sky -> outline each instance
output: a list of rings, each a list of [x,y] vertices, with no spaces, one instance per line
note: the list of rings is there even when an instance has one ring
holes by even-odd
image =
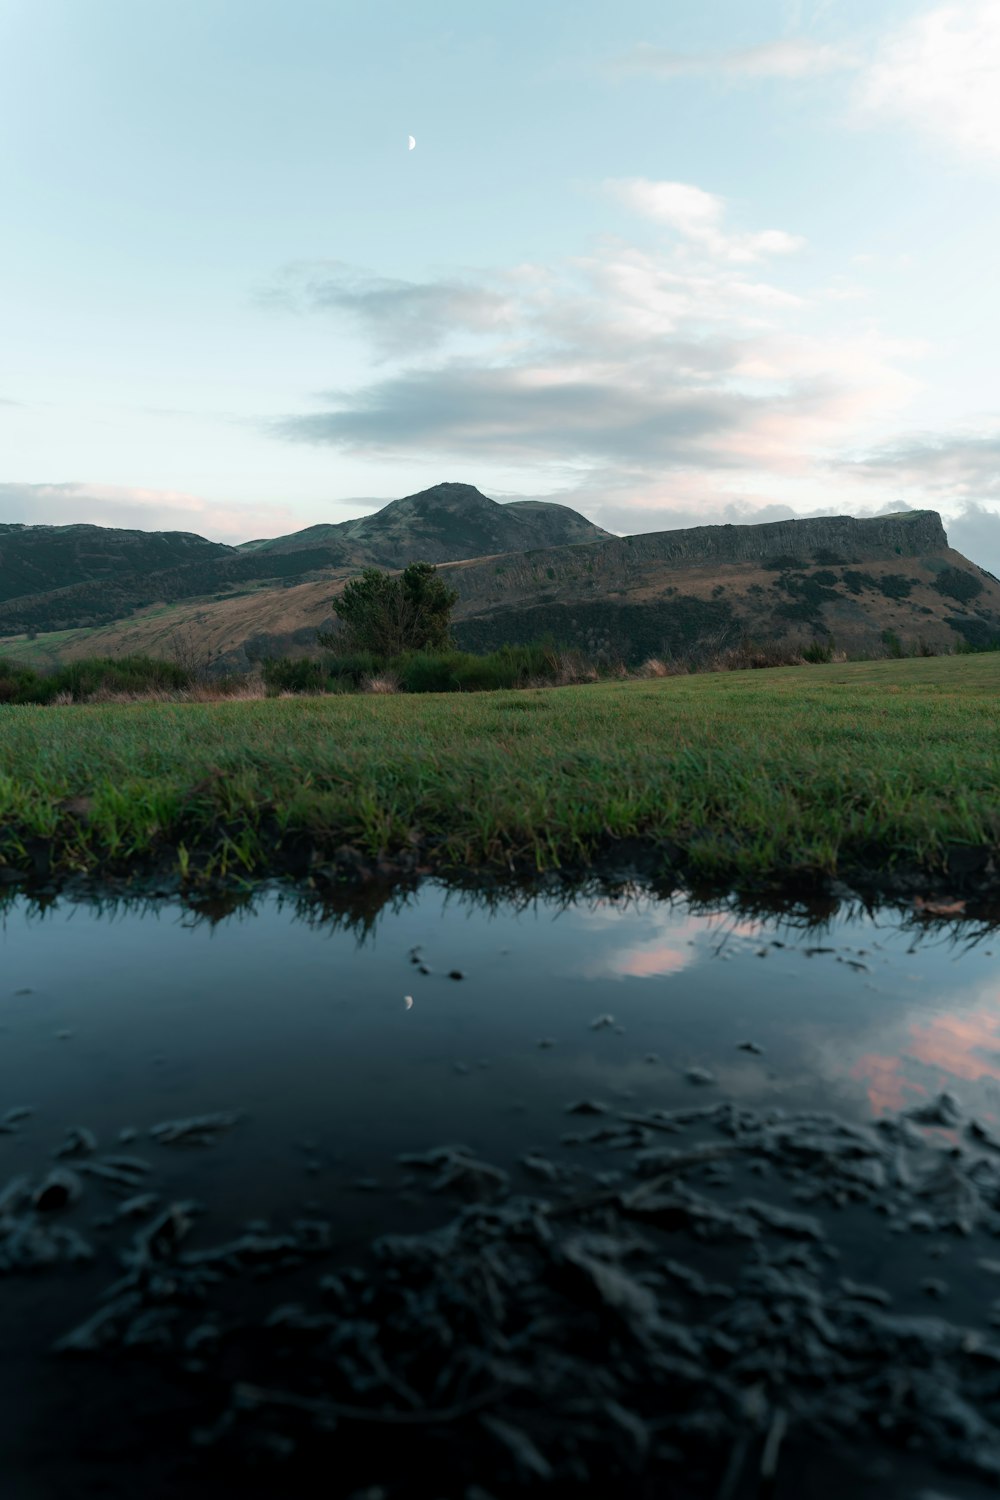
[[[1000,3],[990,0],[925,5],[896,0],[529,0],[364,0],[0,0],[0,521],[182,529],[231,543],[346,519],[441,481],[470,482],[495,499],[544,498],[572,505],[613,532],[927,507],[941,511],[954,546],[1000,574],[1000,277]]]

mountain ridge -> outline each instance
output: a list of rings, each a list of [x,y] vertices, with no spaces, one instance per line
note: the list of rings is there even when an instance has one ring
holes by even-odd
[[[526,502],[528,512],[492,500],[472,486],[446,483],[391,502],[369,515],[235,547],[185,532],[146,532],[76,523],[66,526],[32,526],[21,523],[0,524],[0,635],[22,631],[91,628],[153,605],[253,588],[269,580],[283,585],[334,570],[359,570],[366,566],[398,566],[414,560],[453,561],[493,551],[516,551],[529,546],[607,537],[608,533],[568,507],[545,502]]]
[[[689,528],[620,538],[603,533],[595,539],[457,559],[439,564],[441,574],[456,588],[455,633],[459,645],[476,651],[547,636],[564,645],[637,663],[647,656],[685,654],[746,636],[806,644],[817,637],[856,652],[884,648],[884,640],[898,639],[913,649],[950,649],[962,641],[976,646],[1000,641],[1000,581],[951,548],[938,513],[905,511],[873,518],[833,517]],[[0,642],[0,654],[35,650],[42,658],[136,651],[157,655],[183,655],[215,670],[242,669],[268,655],[316,653],[316,632],[337,628],[332,601],[359,566],[321,567],[304,579],[294,571],[280,582],[250,580],[243,590],[147,607],[99,628],[63,632],[33,644],[20,636]],[[307,551],[279,553],[269,561],[243,553],[246,565],[277,567],[316,559]],[[398,510],[389,515],[390,534],[400,514]]]

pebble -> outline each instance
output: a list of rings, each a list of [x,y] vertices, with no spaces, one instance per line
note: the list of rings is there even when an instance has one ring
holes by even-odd
[[[701,1085],[713,1085],[716,1081],[715,1076],[708,1070],[702,1067],[696,1065],[687,1068],[684,1075],[690,1083]]]
[[[83,1184],[77,1174],[66,1168],[58,1168],[50,1172],[37,1189],[32,1198],[33,1205],[39,1212],[49,1212],[59,1210],[69,1206],[79,1200],[83,1192]]]
[[[610,1028],[615,1025],[615,1018],[609,1014],[604,1014],[595,1018],[590,1024],[590,1029],[595,1030],[600,1030]]]
[[[93,1154],[97,1149],[98,1144],[96,1136],[88,1128],[79,1126],[71,1126],[67,1131],[65,1139],[53,1154],[58,1157]]]

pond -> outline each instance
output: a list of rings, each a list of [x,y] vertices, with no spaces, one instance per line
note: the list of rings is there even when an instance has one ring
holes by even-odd
[[[726,1461],[719,1470],[692,1422],[663,1449],[682,1455],[676,1494],[838,1493],[972,1495],[988,1492],[1000,1404],[971,1372],[948,1369],[957,1408],[924,1444],[921,1388],[973,1327],[986,1350],[1000,1286],[992,1160],[1000,1161],[1000,935],[988,922],[859,907],[771,912],[619,892],[492,899],[428,884],[382,905],[332,911],[270,890],[227,914],[169,904],[10,899],[4,909],[0,993],[0,1187],[10,1181],[0,1225],[5,1496],[200,1492],[278,1493],[288,1466],[333,1444],[346,1485],[324,1494],[413,1494],[350,1406],[321,1411],[324,1390],[352,1375],[355,1406],[370,1399],[375,1413],[424,1410],[404,1349],[391,1370],[331,1349],[357,1321],[350,1283],[330,1283],[330,1267],[364,1260],[379,1235],[429,1236],[465,1207],[546,1199],[555,1223],[579,1208],[581,1235],[558,1253],[599,1302],[591,1336],[625,1364],[616,1319],[653,1316],[662,1335],[664,1306],[722,1348],[719,1313],[666,1297],[661,1268],[640,1248],[598,1251],[590,1240],[620,1232],[618,1192],[647,1173],[644,1152],[694,1150],[689,1169],[667,1161],[672,1199],[645,1223],[712,1275],[747,1278],[747,1256],[783,1281],[782,1306],[808,1302],[821,1329],[834,1275],[855,1348],[864,1299],[928,1325],[878,1331],[879,1338],[925,1341],[894,1369],[908,1387],[883,1452],[870,1436],[874,1365],[844,1380],[859,1401],[857,1469],[839,1477],[793,1397],[776,1399],[773,1373],[727,1372],[731,1387],[760,1392],[738,1421],[723,1395]],[[566,1428],[533,1435],[522,1373],[523,1425],[485,1399],[467,1370],[463,1392],[428,1408],[455,1410],[449,1442],[482,1458],[443,1457],[428,1494],[583,1493],[594,1458]],[[627,1490],[643,1495],[658,1426],[609,1388],[600,1420],[642,1451]],[[956,1160],[964,1173],[945,1209],[922,1183]],[[856,1190],[840,1170],[848,1156],[870,1159]],[[403,1284],[412,1276],[392,1245],[377,1252]],[[868,1140],[897,1152],[900,1179],[890,1176]],[[411,1342],[433,1322],[426,1290]],[[325,1324],[308,1308],[325,1275]],[[802,1143],[825,1120],[823,1150]],[[731,1209],[692,1209],[696,1193]],[[282,1341],[263,1340],[258,1329],[282,1325]],[[821,1213],[821,1233],[793,1215]],[[609,1483],[628,1461],[615,1451]]]

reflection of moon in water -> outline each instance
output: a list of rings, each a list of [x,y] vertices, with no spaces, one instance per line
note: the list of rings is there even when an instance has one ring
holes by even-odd
[[[416,144],[415,139],[412,135],[408,135],[408,149],[413,150]]]
[[[408,995],[404,997],[404,1005],[407,1010],[413,1007],[413,997]]]

